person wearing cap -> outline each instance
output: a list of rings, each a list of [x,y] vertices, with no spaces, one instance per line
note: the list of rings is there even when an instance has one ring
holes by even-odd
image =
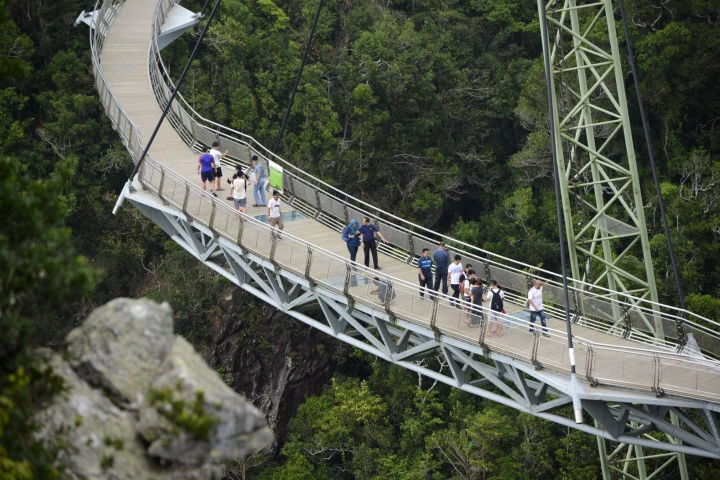
[[[284,225],[282,217],[281,207],[279,195],[280,195],[278,191],[274,190],[270,201],[268,204],[268,220],[271,227],[278,228],[282,231],[284,229]],[[276,234],[273,230],[273,236],[279,239],[281,238],[280,234]]]

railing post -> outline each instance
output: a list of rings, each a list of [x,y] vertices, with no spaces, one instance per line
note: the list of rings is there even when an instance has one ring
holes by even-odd
[[[316,206],[319,212],[321,212],[323,211],[320,198],[319,190],[316,187],[315,190]]]
[[[287,174],[286,174],[282,180],[287,181],[287,186],[288,200],[290,204],[293,201],[296,196],[295,194],[294,183],[291,175]]]
[[[485,275],[485,278],[486,282],[490,282],[492,279],[491,275],[492,275],[490,266],[489,262],[485,261],[483,263]]]
[[[305,277],[309,284],[311,288],[315,285],[315,283],[311,276],[311,269],[313,253],[312,249],[309,244],[307,248],[308,252],[305,271]]]
[[[346,274],[343,289],[343,293],[346,298],[348,302],[348,306],[350,310],[353,310],[355,301],[351,294],[349,293],[349,289],[352,278],[354,271],[352,265],[348,262],[346,262]]]
[[[654,358],[653,381],[653,390],[656,394],[657,398],[658,397],[664,396],[664,390],[660,387],[662,373],[662,369],[660,359],[658,355],[654,353],[653,358]]]
[[[536,327],[533,332],[533,343],[531,352],[531,356],[530,361],[537,367],[535,368],[539,370],[543,368],[543,366],[537,359],[539,349],[540,329]]]
[[[244,230],[244,226],[245,220],[240,215],[239,220],[238,231],[236,244],[239,246],[241,245],[243,232]]]
[[[161,178],[160,183],[158,189],[158,196],[163,202],[163,204],[167,205],[168,203],[165,199],[163,195],[163,191],[165,179],[165,170],[162,166],[161,169]]]
[[[484,309],[480,306],[481,321],[479,331],[480,329],[479,336],[479,343],[483,349],[486,355],[489,353],[490,349],[486,342],[486,337],[487,331],[489,324],[489,320],[485,314]],[[472,310],[471,313],[472,316]]]
[[[389,317],[390,323],[395,324],[396,319],[394,314],[391,309],[391,304],[394,292],[393,291],[393,286],[391,280],[386,280],[387,285],[384,303],[384,308]]]
[[[214,219],[215,221],[216,207],[215,202],[211,202],[212,208],[209,222],[208,227],[211,231],[213,231]]]
[[[187,206],[189,201],[190,191],[190,186],[188,182],[185,182],[186,191],[185,194],[183,201],[182,212],[187,216],[185,217],[189,217],[187,210]]]
[[[575,311],[577,312],[578,317],[582,316],[584,312],[581,309],[581,305],[578,291],[577,290],[573,290],[573,295],[575,307]]]
[[[413,237],[414,239],[412,232],[408,232],[408,240],[409,252],[411,256],[411,260],[413,256],[420,255],[420,254],[415,252]]]
[[[629,311],[629,307],[626,305],[621,305],[624,328],[623,338],[625,339],[629,338],[632,332],[632,328],[630,316]]]
[[[269,257],[271,263],[276,264],[275,259],[275,254],[277,246],[278,239],[276,235],[273,233],[271,233],[271,245]]]
[[[430,327],[433,331],[437,331],[436,323],[439,306],[439,302],[438,297],[439,296],[435,295],[431,297],[433,303],[431,313],[430,323]]]
[[[591,386],[595,387],[598,385],[598,381],[593,376],[594,365],[595,359],[595,354],[592,345],[588,344],[587,346],[586,366],[586,370],[585,374],[587,379]]]
[[[343,204],[343,208],[345,223],[348,224],[349,222],[349,213],[348,211],[347,204]]]

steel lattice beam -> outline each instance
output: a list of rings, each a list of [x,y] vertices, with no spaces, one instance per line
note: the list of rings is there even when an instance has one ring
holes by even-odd
[[[560,186],[566,235],[573,278],[652,301],[655,314],[651,315],[632,308],[619,308],[617,296],[610,296],[615,323],[609,330],[631,332],[634,327],[644,330],[662,342],[666,335],[659,312],[657,288],[654,273],[626,96],[612,0],[596,0],[589,2],[578,0],[538,0],[543,39],[543,48],[550,57],[552,99],[550,109],[555,134],[556,160],[561,177]],[[629,459],[636,461],[638,478],[645,479],[647,474],[641,445],[629,445],[625,456],[609,454],[602,439],[598,437],[603,477],[610,480],[612,471],[628,474]],[[647,424],[626,419],[630,408],[617,415],[601,401],[587,405],[598,425],[615,435],[641,424],[633,435],[638,437]],[[645,272],[639,273],[625,265],[630,256],[641,259]],[[678,454],[671,460],[676,460],[683,479],[688,477],[683,455]],[[677,444],[686,439],[683,432],[669,428],[678,434],[668,442]],[[667,433],[667,421],[662,420],[654,426]],[[677,425],[677,416],[671,412],[669,421]],[[633,317],[639,325],[632,325]]]
[[[184,213],[162,204],[158,199],[144,193],[127,191],[127,199],[198,260],[250,293],[292,317],[335,338],[416,373],[535,416],[606,439],[639,448],[650,447],[668,451],[720,458],[720,436],[716,410],[713,405],[695,401],[682,401],[642,394],[632,394],[609,389],[589,389],[582,397],[582,406],[596,421],[595,425],[574,423],[569,382],[566,377],[514,359],[480,344],[474,345],[438,334],[430,328],[388,315],[382,306],[354,302],[343,294],[314,283],[301,274],[280,269],[270,260],[224,239],[198,223],[188,222]],[[659,440],[647,434],[655,432],[683,439],[683,445],[668,438]],[[322,313],[323,321],[308,315],[308,308]],[[679,420],[674,424],[673,415]]]
[[[625,90],[612,1],[538,0],[545,3],[546,19],[549,26],[544,44],[549,50],[552,67],[553,112],[551,120],[555,125],[558,167],[561,174],[561,194],[572,276],[588,283],[656,302],[658,297],[650,249]],[[665,333],[659,316],[636,311],[630,314],[642,325],[634,325],[649,332],[658,339],[665,339]],[[630,316],[613,302],[616,327],[624,328]],[[630,256],[641,259],[644,268],[642,274],[635,271],[626,263]]]

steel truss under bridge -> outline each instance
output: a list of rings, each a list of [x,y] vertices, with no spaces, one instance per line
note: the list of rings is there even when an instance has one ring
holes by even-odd
[[[246,222],[241,235],[255,239],[240,244],[219,234],[213,226],[168,205],[146,191],[125,192],[126,198],[195,258],[243,289],[293,318],[375,356],[429,378],[532,415],[637,449],[660,448],[668,452],[685,453],[720,458],[720,429],[717,422],[716,407],[703,402],[680,402],[671,399],[598,387],[583,394],[582,408],[594,418],[595,424],[577,424],[573,418],[573,387],[568,376],[539,367],[538,363],[517,361],[512,355],[483,342],[472,344],[443,334],[431,325],[422,325],[396,314],[386,305],[366,301],[365,296],[354,296],[349,289],[353,281],[373,274],[360,267],[357,273],[349,262],[345,263],[343,281],[328,285],[325,270],[324,259],[301,241],[283,233],[282,243],[298,243],[300,250],[306,250],[305,267],[297,270],[284,268],[277,252],[278,240],[272,236],[272,229],[264,223]],[[483,339],[489,323],[483,318],[478,334]],[[162,168],[150,161],[145,171]],[[152,183],[147,183],[149,191],[158,188]],[[323,268],[315,269],[318,262]]]
[[[386,274],[358,268],[357,273],[345,258],[286,231],[281,242],[266,223],[236,211],[198,188],[194,170],[178,173],[172,168],[185,168],[191,149],[220,137],[235,161],[247,163],[252,154],[284,166],[287,183],[286,202],[335,233],[350,216],[374,215],[393,244],[382,252],[409,267],[420,249],[442,236],[355,200],[276,156],[248,136],[203,118],[179,96],[171,102],[172,79],[163,64],[158,41],[166,18],[176,3],[171,0],[99,0],[90,36],[94,74],[102,105],[136,163],[140,160],[144,139],[156,124],[148,120],[160,107],[170,106],[168,122],[158,134],[163,148],[151,149],[134,181],[125,186],[120,198],[130,201],[200,262],[292,317],[352,345],[408,369],[482,397],[634,449],[657,448],[671,453],[692,454],[720,460],[720,364],[720,338],[714,330],[720,326],[707,319],[685,323],[698,337],[701,351],[687,352],[678,345],[642,335],[627,339],[645,324],[625,323],[627,335],[614,335],[605,318],[608,300],[625,310],[634,309],[652,319],[657,314],[666,322],[679,318],[670,309],[639,297],[572,280],[575,331],[583,331],[587,338],[575,335],[575,348],[583,384],[571,383],[563,330],[551,329],[549,338],[528,332],[524,319],[507,319],[510,328],[503,342],[485,340],[486,320],[476,329],[463,330],[454,323],[459,311],[439,299],[419,299],[417,286]],[[454,251],[484,266],[483,279],[500,278],[508,287],[508,301],[520,310],[529,279],[527,266],[448,238]],[[368,277],[380,275],[398,292],[398,299],[380,302],[369,293]],[[552,272],[541,271],[547,282],[548,313],[552,321],[564,300],[557,292],[557,279]],[[577,424],[571,416],[574,401],[595,420],[593,424]],[[608,457],[618,456],[619,448],[607,451]]]

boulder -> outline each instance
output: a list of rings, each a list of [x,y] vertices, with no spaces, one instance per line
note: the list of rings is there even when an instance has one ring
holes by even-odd
[[[166,358],[175,340],[171,310],[167,302],[161,305],[145,300],[132,301],[118,298],[95,310],[87,319],[82,326],[71,331],[67,336],[69,360],[73,368],[90,384],[104,390],[117,405],[129,405],[136,401],[138,393],[145,392],[157,374],[158,370]]]
[[[39,438],[59,442],[66,446],[59,461],[66,465],[66,477],[72,479],[156,479],[201,480],[222,477],[223,462],[240,459],[249,452],[269,446],[273,437],[260,411],[228,387],[183,338],[173,335],[172,312],[168,305],[144,300],[117,299],[96,310],[83,325],[67,335],[68,350],[64,356],[50,351],[43,352],[55,373],[65,381],[66,389],[53,403],[39,414]]]

